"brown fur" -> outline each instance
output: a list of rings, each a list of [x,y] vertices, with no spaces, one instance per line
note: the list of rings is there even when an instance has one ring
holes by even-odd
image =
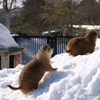
[[[53,52],[53,49],[48,45],[44,45],[46,46],[42,46],[36,55],[30,62],[26,64],[21,73],[19,77],[19,82],[18,80],[19,86],[20,87],[12,87],[11,85],[7,85],[10,89],[15,90],[20,90],[24,93],[27,93],[38,87],[38,84],[41,79],[46,71],[52,71],[58,69],[56,68],[52,68],[51,64],[50,63],[50,59]]]
[[[79,55],[83,55],[88,53],[92,53],[94,50],[96,42],[97,37],[97,33],[96,32],[92,30],[93,31],[91,31],[88,33],[83,37],[75,37],[70,40],[67,46],[67,50],[64,51],[67,53],[69,54],[67,55],[75,55],[75,56]]]

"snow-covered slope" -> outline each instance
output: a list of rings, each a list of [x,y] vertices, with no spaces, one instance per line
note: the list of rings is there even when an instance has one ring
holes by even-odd
[[[57,55],[51,59],[51,63],[53,67],[57,67],[58,68],[57,70],[46,74],[43,79],[39,87],[35,90],[27,94],[24,94],[19,91],[20,90],[15,91],[11,90],[5,86],[9,84],[10,84],[13,86],[18,86],[17,80],[20,73],[24,65],[19,65],[15,68],[11,69],[4,69],[0,71],[0,100],[100,100],[100,39],[98,39],[96,45],[95,51],[93,53],[85,55],[74,56],[70,56],[70,57],[65,53],[64,53]]]

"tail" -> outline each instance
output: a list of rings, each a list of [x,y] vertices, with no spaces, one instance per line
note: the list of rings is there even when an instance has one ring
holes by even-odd
[[[8,85],[6,86],[13,90],[18,90],[22,88],[20,87],[13,87],[10,85]]]

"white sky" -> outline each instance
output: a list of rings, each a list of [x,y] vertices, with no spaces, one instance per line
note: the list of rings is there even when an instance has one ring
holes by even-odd
[[[20,5],[21,6],[22,1],[25,1],[23,0],[15,0],[17,1],[16,5],[19,6]],[[72,0],[74,1],[78,1],[79,2],[83,0]],[[2,8],[2,4],[0,4],[0,8]],[[95,0],[98,1],[100,0]],[[3,0],[0,0],[1,1]]]
[[[25,0],[16,0],[17,2],[12,5],[15,6],[21,6],[22,2],[23,1]],[[2,8],[2,4],[0,4],[0,8]],[[3,0],[0,0],[0,2],[3,2]]]

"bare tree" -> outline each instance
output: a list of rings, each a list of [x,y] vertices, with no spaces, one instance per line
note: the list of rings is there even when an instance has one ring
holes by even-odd
[[[3,0],[3,9],[6,15],[6,26],[10,31],[10,12],[12,8],[12,3],[13,5],[14,0],[9,0],[9,2],[8,4],[8,0]]]

